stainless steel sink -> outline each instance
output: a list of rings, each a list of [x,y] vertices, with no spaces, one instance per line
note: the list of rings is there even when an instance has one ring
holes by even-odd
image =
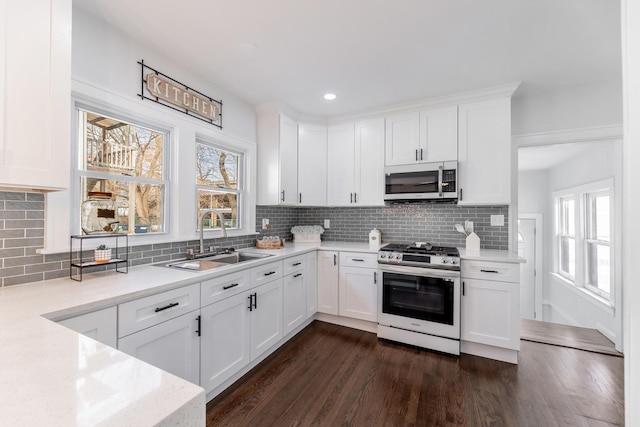
[[[214,255],[197,259],[189,260],[172,261],[167,263],[155,264],[157,266],[196,271],[204,271],[227,266],[266,258],[272,256],[271,254],[266,254],[242,252],[234,252],[222,254]]]

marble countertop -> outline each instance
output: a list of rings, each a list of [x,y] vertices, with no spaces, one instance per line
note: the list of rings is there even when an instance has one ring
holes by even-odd
[[[115,426],[162,425],[204,425],[205,394],[203,389],[126,354],[81,335],[50,320],[60,320],[174,288],[200,282],[207,279],[275,261],[294,255],[317,250],[351,251],[376,253],[379,247],[370,247],[368,243],[341,242],[287,243],[285,247],[277,250],[250,248],[242,251],[267,253],[273,256],[247,263],[211,270],[205,273],[172,269],[149,265],[131,268],[128,274],[113,272],[86,274],[82,283],[65,278],[0,288],[0,359],[3,365],[0,375],[0,410],[3,424],[15,426],[28,425],[66,426],[95,425]],[[477,254],[463,254],[463,259],[479,259],[518,262],[517,254],[501,251],[481,251]]]

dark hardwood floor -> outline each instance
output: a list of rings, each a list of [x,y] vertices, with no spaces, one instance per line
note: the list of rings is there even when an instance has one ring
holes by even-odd
[[[375,334],[316,321],[222,394],[207,404],[207,426],[551,426],[599,426],[624,425],[623,358],[532,342],[522,341],[518,366],[469,355],[454,357],[378,340]]]

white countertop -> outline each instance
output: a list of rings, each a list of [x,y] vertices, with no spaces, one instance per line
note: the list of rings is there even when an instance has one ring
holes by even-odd
[[[82,283],[66,278],[9,287],[0,288],[0,359],[3,365],[0,375],[0,412],[3,424],[12,426],[33,425],[61,426],[100,425],[134,426],[143,425],[204,425],[205,394],[202,388],[79,334],[47,319],[57,320],[116,305],[122,302],[178,287],[318,249],[376,253],[379,247],[370,247],[368,243],[341,242],[287,243],[284,248],[276,250],[250,248],[242,251],[268,253],[274,256],[240,265],[233,265],[203,273],[147,265],[129,269],[128,275],[112,271],[96,274],[85,274]],[[463,259],[481,259],[508,262],[521,262],[517,254],[503,251],[481,251],[475,254],[467,254],[461,249]]]
[[[498,262],[517,263],[524,263],[526,260],[520,256],[515,252],[501,250],[483,249],[476,251],[468,251],[463,248],[459,248],[460,256],[462,260],[477,260]]]

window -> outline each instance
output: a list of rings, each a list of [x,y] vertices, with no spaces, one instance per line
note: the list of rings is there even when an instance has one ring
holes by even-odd
[[[164,232],[165,203],[168,184],[166,168],[166,142],[169,138],[166,132],[141,126],[93,112],[79,109],[80,139],[79,176],[82,205],[80,215],[81,228],[86,234],[101,231],[113,231],[132,234]],[[103,208],[87,208],[89,199],[97,199]]]
[[[612,267],[612,243],[611,238],[613,226],[612,222],[613,190],[612,179],[561,191],[555,194],[557,213],[557,273],[577,286],[611,302],[611,287],[613,274]]]
[[[575,251],[575,232],[576,228],[575,221],[575,200],[572,198],[561,198],[558,203],[559,207],[559,225],[558,229],[559,239],[559,272],[563,275],[571,280],[575,280],[575,270],[576,266]]]
[[[208,143],[198,142],[196,146],[196,171],[197,207],[198,219],[203,209],[216,209],[224,215],[224,224],[227,229],[241,228],[240,208],[243,201],[243,190],[242,173],[244,156],[240,153],[227,150]],[[221,218],[214,214],[210,217],[206,217],[203,222],[205,230],[219,229]],[[197,223],[198,230],[201,224]]]
[[[586,270],[586,286],[592,291],[607,297],[610,293],[611,262],[610,257],[610,231],[611,227],[610,214],[610,197],[608,192],[585,194],[586,218],[585,260]]]

